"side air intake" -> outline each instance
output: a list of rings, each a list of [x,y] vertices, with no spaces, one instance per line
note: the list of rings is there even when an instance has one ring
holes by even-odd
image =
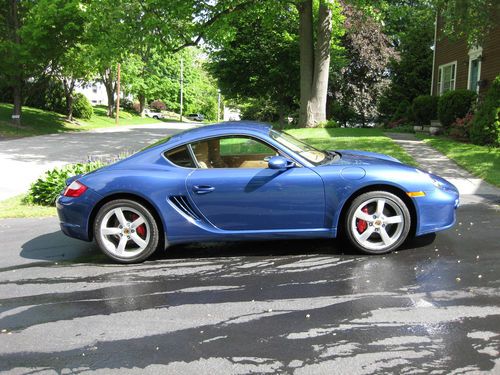
[[[178,209],[186,215],[196,220],[200,220],[199,216],[194,210],[186,197],[182,195],[178,195],[176,196],[170,196],[169,199]]]

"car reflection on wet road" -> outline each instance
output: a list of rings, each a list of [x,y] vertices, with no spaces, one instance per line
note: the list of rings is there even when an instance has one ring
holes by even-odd
[[[58,231],[56,219],[0,220],[3,254],[0,267],[0,370],[15,373],[37,372],[56,373],[98,371],[107,374],[115,372],[156,373],[283,373],[304,374],[335,373],[350,374],[401,373],[500,372],[500,245],[500,217],[497,205],[474,204],[460,207],[457,225],[451,230],[412,241],[403,250],[383,256],[367,256],[345,251],[338,241],[292,241],[210,244],[173,247],[164,255],[140,265],[119,265],[110,263],[93,245],[66,238]]]

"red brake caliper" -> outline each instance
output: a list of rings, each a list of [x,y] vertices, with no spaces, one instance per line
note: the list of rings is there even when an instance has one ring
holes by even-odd
[[[360,234],[364,232],[366,230],[367,226],[367,222],[363,220],[359,219],[357,219],[357,221],[356,225],[357,229]],[[367,214],[368,214],[368,210],[367,206],[366,206],[362,208],[361,211]]]
[[[137,233],[140,237],[144,237],[146,232],[146,229],[144,224],[141,224],[140,226],[136,228]],[[140,216],[136,215],[138,214],[132,213],[131,218],[132,216],[132,221],[134,221]]]

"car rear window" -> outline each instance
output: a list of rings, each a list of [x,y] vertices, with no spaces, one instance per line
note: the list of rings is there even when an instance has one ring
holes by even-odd
[[[186,146],[182,146],[166,152],[165,151],[164,155],[169,161],[178,166],[186,168],[197,168]]]

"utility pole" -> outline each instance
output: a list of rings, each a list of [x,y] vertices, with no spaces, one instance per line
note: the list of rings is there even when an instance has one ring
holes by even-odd
[[[117,68],[117,84],[116,89],[117,93],[116,106],[116,117],[115,121],[116,125],[119,125],[119,121],[120,101],[120,73],[121,68],[120,63],[118,63]]]
[[[217,122],[221,121],[220,120],[221,104],[221,93],[220,89],[217,90],[218,94],[218,99],[217,116]]]
[[[180,122],[184,121],[183,120],[182,115],[183,117],[183,58],[181,58],[180,63]]]

